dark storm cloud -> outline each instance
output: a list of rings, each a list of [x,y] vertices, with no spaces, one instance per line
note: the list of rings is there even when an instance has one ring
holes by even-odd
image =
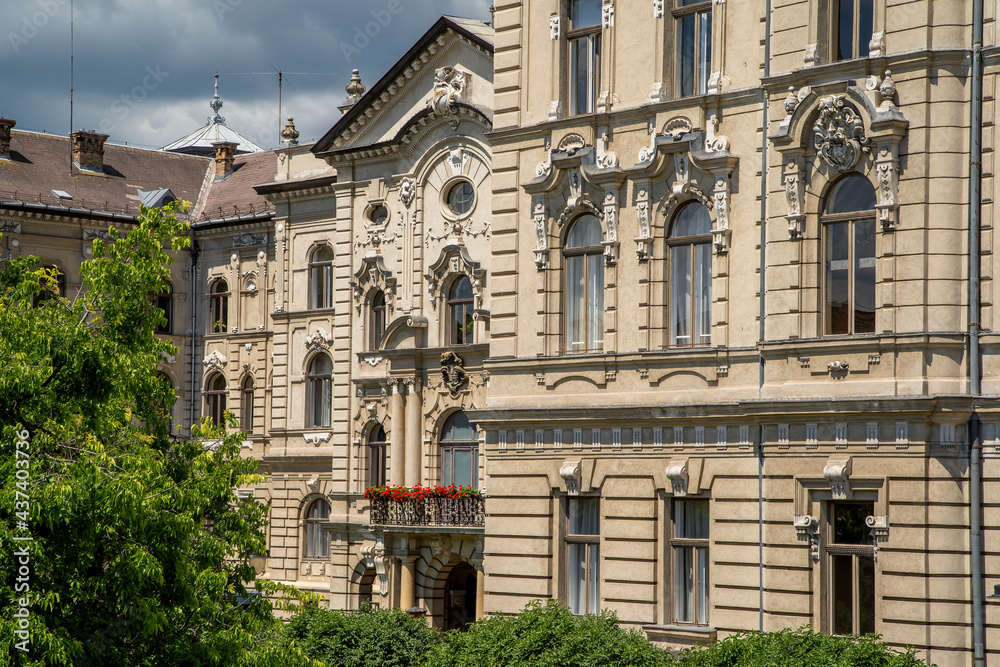
[[[283,89],[283,115],[293,115],[303,139],[319,137],[336,121],[352,68],[359,68],[366,84],[374,83],[443,13],[488,20],[490,0],[373,0],[364,2],[333,0],[75,0],[75,63],[74,128],[100,129],[111,135],[111,140],[158,147],[197,129],[211,112],[208,103],[213,93],[213,74],[220,72],[220,94],[226,104],[221,112],[231,127],[267,147],[276,144],[278,91],[275,67],[286,72],[316,72],[337,76],[287,75]],[[3,0],[0,18],[0,84],[6,92],[0,104],[0,116],[16,119],[18,127],[66,134],[69,122],[70,0]],[[241,75],[246,72],[273,72],[269,75]]]

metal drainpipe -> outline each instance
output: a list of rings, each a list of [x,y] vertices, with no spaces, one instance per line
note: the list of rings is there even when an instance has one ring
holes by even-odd
[[[980,255],[982,166],[982,84],[983,0],[973,0],[972,36],[969,197],[969,255],[968,262],[969,280],[968,327],[969,349],[969,392],[974,402],[981,393],[981,358],[979,346],[981,297],[980,292]],[[970,506],[970,568],[972,589],[974,664],[985,665],[982,552],[982,486],[980,421],[974,405],[969,425],[970,452],[969,492]]]
[[[765,338],[766,243],[768,152],[768,127],[769,119],[768,108],[769,100],[765,87],[761,85],[762,105],[762,134],[760,208],[760,231],[759,310],[759,382],[758,399],[762,399],[762,392],[765,380],[765,362],[763,354],[763,345]],[[758,543],[759,569],[759,630],[764,632],[764,520],[763,516],[764,506],[764,431],[762,423],[758,428]],[[770,71],[771,0],[765,0],[765,26],[763,78],[768,79]]]
[[[196,405],[196,398],[199,394],[200,384],[196,376],[196,352],[197,330],[197,300],[198,286],[197,265],[200,252],[195,239],[193,229],[189,229],[189,233],[191,261],[190,289],[191,301],[190,342],[190,375],[191,379],[189,387],[190,396],[189,405],[189,434],[193,433],[193,428],[196,421],[195,409]]]

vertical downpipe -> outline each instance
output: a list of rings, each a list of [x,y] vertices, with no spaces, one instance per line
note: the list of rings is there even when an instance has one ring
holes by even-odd
[[[969,392],[974,404],[981,392],[981,358],[979,343],[981,298],[980,293],[980,247],[982,166],[982,84],[983,0],[974,0],[972,23],[970,142],[969,199],[968,315],[969,367]],[[984,665],[984,628],[982,550],[982,485],[980,421],[974,405],[969,427],[970,451],[969,483],[970,515],[970,563],[973,623],[974,665]]]
[[[768,129],[769,119],[768,108],[769,100],[766,88],[763,84],[761,88],[762,104],[760,213],[759,322],[759,388],[758,399],[762,399],[762,392],[765,380],[763,345],[765,338],[766,243],[768,152]],[[758,425],[758,536],[759,576],[759,630],[764,631],[764,505],[764,432],[763,425]],[[770,74],[770,54],[771,0],[765,0],[765,21],[763,77],[766,81]]]
[[[198,293],[198,274],[197,267],[199,255],[199,249],[192,230],[189,226],[189,234],[190,244],[189,249],[191,256],[191,277],[189,281],[190,287],[189,291],[191,299],[190,342],[190,371],[191,379],[189,387],[190,394],[189,407],[189,434],[193,434],[194,426],[196,422],[196,397],[200,395],[200,382],[196,374],[197,313]]]

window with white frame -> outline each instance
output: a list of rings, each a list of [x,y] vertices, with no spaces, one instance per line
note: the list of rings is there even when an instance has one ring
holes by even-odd
[[[667,242],[669,250],[670,272],[670,323],[669,346],[698,346],[711,344],[712,266],[712,224],[707,208],[699,202],[692,202],[682,207],[675,216]]]
[[[570,67],[569,114],[574,115],[592,113],[595,109],[600,86],[601,52],[602,0],[569,0],[569,28],[567,33]]]
[[[829,335],[875,333],[876,244],[875,191],[870,181],[864,176],[852,174],[836,182],[830,191],[822,217],[822,223],[825,240],[825,333]]]
[[[566,584],[568,605],[572,614],[598,613],[600,606],[600,497],[571,497],[566,500],[567,527],[565,536],[567,559]]]
[[[305,541],[303,557],[309,559],[328,559],[330,554],[330,536],[321,524],[329,520],[330,506],[326,500],[318,499],[311,503],[306,514],[305,529]]]
[[[674,499],[673,504],[673,530],[670,542],[672,554],[674,623],[707,625],[709,621],[710,588],[709,569],[709,528],[710,518],[708,499]]]
[[[865,519],[874,514],[874,502],[829,501],[829,540],[826,549],[829,578],[830,632],[835,634],[854,635],[875,632],[876,568],[873,542]]]
[[[567,234],[564,252],[566,268],[565,315],[565,349],[570,352],[600,351],[603,347],[604,319],[604,281],[603,234],[601,224],[597,217],[589,214],[576,218]]]
[[[712,35],[712,0],[677,0],[673,12],[676,25],[676,93],[678,97],[706,94],[711,71]]]

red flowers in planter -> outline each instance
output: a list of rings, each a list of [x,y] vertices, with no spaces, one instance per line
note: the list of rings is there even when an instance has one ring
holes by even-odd
[[[453,484],[445,486],[423,486],[419,484],[413,487],[390,485],[368,487],[363,494],[366,499],[387,499],[395,501],[411,500],[424,500],[430,498],[476,498],[481,496],[482,492],[475,488],[468,486],[457,486]]]

